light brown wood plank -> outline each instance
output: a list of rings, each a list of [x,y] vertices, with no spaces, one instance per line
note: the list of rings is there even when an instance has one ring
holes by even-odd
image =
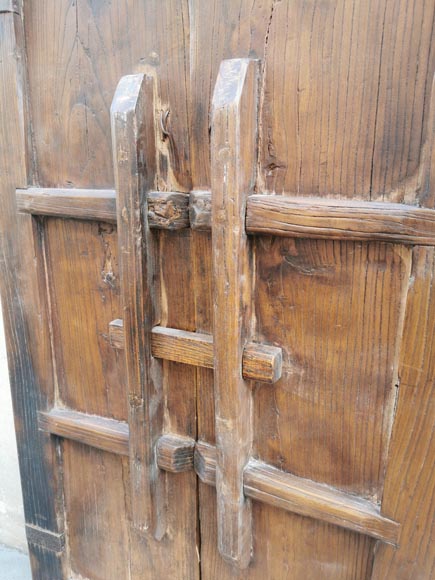
[[[194,439],[188,437],[171,434],[165,434],[157,441],[157,450],[156,455],[159,468],[172,473],[178,473],[193,470],[193,462],[195,443]]]
[[[213,368],[213,337],[210,335],[157,326],[152,329],[152,352],[154,357],[192,365]]]
[[[306,238],[329,239],[338,239],[360,241],[369,240],[408,244],[435,245],[435,211],[433,210],[398,204],[337,200],[317,198],[302,198],[283,196],[254,195],[249,198],[247,210],[246,228],[249,233],[255,233]]]
[[[155,177],[154,95],[154,80],[152,76],[140,74],[123,77],[119,83],[111,107],[114,164],[117,199],[117,216],[121,290],[125,339],[126,379],[129,405],[131,494],[133,525],[139,530],[153,535],[158,539],[162,538],[166,530],[164,502],[164,479],[158,470],[155,460],[155,445],[163,427],[163,407],[161,363],[151,355],[150,333],[157,319],[157,299],[155,254],[156,250],[155,242],[143,214],[146,210],[145,192],[151,190]]]
[[[435,275],[435,253],[433,248],[416,247],[413,251],[413,262],[406,311],[403,339],[400,352],[398,398],[387,466],[381,513],[402,523],[398,550],[382,544],[376,554],[372,580],[388,580],[392,578],[399,580],[433,578],[435,568],[435,411]]]
[[[123,420],[127,420],[127,399],[125,393],[125,369],[124,354],[113,350],[110,344],[108,326],[121,310],[117,231],[114,224],[84,220],[62,219],[50,217],[45,219],[43,226],[47,274],[47,290],[50,300],[50,313],[53,337],[53,347],[57,370],[57,377],[60,406],[91,414]]]
[[[114,190],[78,189],[58,189],[30,188],[16,190],[17,207],[19,211],[36,215],[104,221],[116,224],[116,196]]]
[[[400,525],[396,522],[382,516],[374,504],[315,482],[291,475],[261,462],[251,461],[244,472],[244,494],[253,499],[302,515],[314,518],[359,532],[392,544],[397,544]]]
[[[152,329],[152,353],[154,357],[195,366],[213,369],[214,365],[213,348],[213,339],[211,335],[157,326]],[[280,379],[282,371],[282,348],[254,343],[248,343],[243,350],[242,371],[244,378],[255,381],[270,383],[274,383]],[[124,334],[122,320],[116,319],[109,324],[109,334],[111,345],[115,348],[124,349]]]
[[[399,348],[403,326],[404,308],[411,266],[411,251],[409,247],[394,244],[294,239],[262,236],[256,239],[257,274],[256,307],[258,335],[265,342],[283,345],[283,376],[273,389],[260,389],[255,393],[254,431],[255,435],[254,452],[259,459],[298,476],[320,482],[376,502],[381,499],[397,390]]]
[[[247,197],[254,187],[256,170],[258,62],[246,59],[222,61],[215,87],[212,104],[211,163],[212,187],[212,249],[214,305],[213,345],[214,351],[214,389],[215,399],[217,460],[216,477],[219,551],[226,560],[242,568],[247,567],[251,558],[252,542],[252,519],[250,503],[244,498],[242,488],[243,470],[249,458],[252,444],[252,393],[242,374],[243,349],[250,333],[252,310],[251,278],[252,260],[245,228],[245,214]]]
[[[189,210],[189,216],[190,226],[193,230],[200,231],[206,231],[211,230],[211,191],[194,191],[190,193]]]
[[[64,409],[55,409],[48,412],[40,412],[38,415],[38,425],[41,430],[58,436],[109,452],[121,455],[128,455],[128,450],[129,432],[128,423],[111,419],[105,417],[101,417]]]

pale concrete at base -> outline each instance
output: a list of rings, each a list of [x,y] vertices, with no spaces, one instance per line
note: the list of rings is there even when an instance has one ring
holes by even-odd
[[[3,322],[0,308],[0,544],[18,549],[22,551],[27,551],[27,545],[25,536],[23,508],[17,454],[8,372],[3,326]],[[0,580],[3,579],[0,566]]]
[[[29,559],[27,555],[15,550],[0,545],[0,580],[31,580],[31,573]]]

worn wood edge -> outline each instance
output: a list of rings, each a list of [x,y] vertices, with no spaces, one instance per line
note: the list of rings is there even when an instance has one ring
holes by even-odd
[[[177,230],[189,228],[190,224],[189,217],[189,195],[184,193],[176,192],[166,192],[152,191],[147,193],[147,215],[149,227],[154,229]]]
[[[189,437],[173,434],[165,434],[159,438],[156,448],[156,458],[159,468],[172,473],[178,473],[192,470],[194,463],[194,456],[195,440]]]
[[[203,441],[197,441],[195,446],[194,457],[194,468],[197,475],[203,483],[213,486],[216,486],[216,461],[217,463],[216,454],[217,454],[216,447]]]
[[[435,245],[435,210],[427,208],[397,203],[344,200],[314,197],[274,196],[257,194],[249,197],[247,204],[246,231],[250,234],[262,234],[320,239],[341,239],[359,241],[369,240],[408,244]],[[34,215],[102,221],[116,224],[116,195],[114,190],[43,188],[16,189],[17,211]],[[149,228],[156,229],[176,230],[188,228],[199,231],[211,231],[211,191],[194,191],[189,194],[178,192],[151,192],[147,193],[148,208],[147,213]]]
[[[435,245],[435,210],[385,202],[366,202],[320,198],[308,198],[284,196],[254,195],[248,199],[246,222],[246,228],[249,233],[308,238],[362,241],[366,240],[408,244]]]
[[[362,499],[322,484],[283,472],[274,467],[258,461],[251,461],[245,470],[244,477],[244,492],[248,497],[291,512],[317,519],[364,534],[397,546],[400,524],[381,515],[379,508],[367,500]]]
[[[89,220],[104,221],[111,223],[116,223],[116,195],[114,190],[43,188],[16,189],[17,210],[21,212],[36,215]]]
[[[393,545],[397,545],[401,524],[381,515],[377,505],[323,484],[295,476],[262,462],[251,460],[244,472],[243,488],[246,496],[252,499],[287,511],[327,522],[337,526],[361,533]],[[39,425],[42,430],[58,436],[113,453],[128,456],[129,427],[127,423],[68,410],[57,409],[47,413],[39,413]],[[194,469],[201,481],[207,485],[216,486],[216,447],[205,442],[174,434],[165,434],[159,438],[157,445],[157,462],[160,469],[174,473],[178,473]]]
[[[56,533],[40,527],[25,523],[25,529],[26,537],[29,544],[35,545],[42,549],[51,551],[57,553],[62,553],[65,548],[65,533]]]
[[[368,501],[346,493],[326,485],[302,478],[282,471],[261,461],[251,460],[245,469],[243,487],[245,495],[254,500],[294,513],[330,523],[337,526],[364,534],[390,544],[397,545],[400,528],[400,524],[382,515],[378,506]],[[211,486],[215,486],[216,480],[216,447],[198,440],[195,447],[194,462],[195,471],[202,482]]]
[[[125,341],[123,321],[122,319],[115,319],[109,323],[109,340],[110,344],[113,348],[121,350],[125,348]]]
[[[205,334],[164,327],[157,326],[152,329],[152,354],[156,358],[212,369],[214,365],[213,348],[213,336]],[[273,384],[281,378],[282,370],[282,349],[278,347],[256,343],[248,343],[244,350],[242,372],[245,379]],[[109,323],[109,339],[112,347],[119,349],[124,348],[124,333],[122,319],[117,319]]]
[[[54,409],[48,412],[38,412],[38,425],[40,430],[64,438],[71,440],[112,453],[120,455],[128,455],[129,433],[129,428],[127,423],[113,419],[83,413],[66,409]]]
[[[192,191],[190,194],[189,209],[190,227],[196,231],[211,231],[211,191]]]

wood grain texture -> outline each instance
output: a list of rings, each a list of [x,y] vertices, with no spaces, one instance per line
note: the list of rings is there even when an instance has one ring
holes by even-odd
[[[163,426],[163,413],[161,365],[151,354],[150,332],[158,317],[155,281],[155,245],[146,220],[142,218],[142,211],[146,216],[145,194],[154,182],[155,145],[153,112],[154,108],[154,79],[150,76],[141,74],[123,77],[118,85],[111,108],[113,143],[113,153],[117,199],[120,275],[125,341],[124,348],[129,407],[131,495],[133,522],[138,529],[152,534],[158,539],[162,538],[166,530],[164,505],[164,482],[157,469],[154,454],[154,448]]]
[[[62,476],[59,469],[57,448],[49,436],[37,431],[37,411],[49,408],[54,402],[55,386],[50,339],[49,318],[44,271],[43,235],[39,226],[30,216],[20,215],[16,212],[15,187],[26,187],[32,172],[31,143],[28,122],[28,93],[23,22],[16,9],[17,3],[3,4],[4,12],[0,13],[0,191],[2,210],[0,214],[0,284],[12,399],[13,404],[26,524],[48,533],[62,534],[64,530],[62,503]],[[34,580],[63,577],[66,572],[65,555],[29,542],[29,553]]]
[[[129,432],[128,423],[111,419],[64,409],[54,409],[48,412],[40,412],[38,415],[38,421],[39,429],[48,433],[84,444],[105,451],[121,455],[128,455],[128,450]]]
[[[149,227],[158,229],[177,230],[189,227],[189,195],[175,192],[149,192],[147,195],[147,215]]]
[[[213,339],[211,335],[158,326],[152,328],[152,355],[157,358],[210,369],[214,368]],[[242,365],[242,374],[245,379],[261,382],[274,383],[281,377],[282,369],[282,349],[278,347],[253,343],[248,343],[243,350]],[[114,348],[123,349],[125,340],[122,320],[116,319],[109,324],[109,336],[111,344]]]
[[[398,523],[382,516],[376,506],[370,502],[305,479],[294,476],[257,461],[251,461],[246,468],[244,474],[244,492],[246,496],[280,508],[340,526],[375,538],[394,545],[397,544],[400,527]]]
[[[218,526],[218,548],[224,558],[243,568],[249,564],[252,547],[251,509],[243,494],[243,470],[248,460],[252,444],[252,394],[242,375],[243,350],[250,333],[251,319],[251,258],[244,226],[247,196],[252,191],[255,181],[257,133],[257,118],[258,62],[250,60],[235,59],[222,62],[213,96],[211,157],[212,161],[212,244],[214,307],[213,347],[214,351],[214,389],[215,395],[217,462],[216,475]]]
[[[63,454],[63,467],[65,475],[65,506],[68,534],[68,547],[70,562],[69,578],[91,578],[113,580],[128,578],[130,564],[125,555],[129,553],[130,534],[129,511],[128,507],[129,497],[127,493],[129,480],[128,458],[94,448],[72,441],[64,440],[62,444]]]
[[[160,469],[174,473],[179,473],[185,471],[189,471],[193,469],[193,461],[195,442],[192,438],[179,436],[171,434],[165,434],[158,439],[156,452],[157,462]]]
[[[113,348],[121,350],[125,348],[125,339],[124,328],[122,319],[114,319],[109,324],[109,338],[110,344]]]
[[[272,390],[263,389],[256,392],[254,413],[255,453],[259,459],[296,475],[333,486],[376,502],[381,499],[398,383],[398,355],[403,327],[405,302],[411,265],[411,250],[405,246],[372,242],[364,243],[297,240],[261,237],[257,239],[257,257],[256,314],[259,339],[283,345],[283,376]]]
[[[255,195],[250,198],[247,206],[246,229],[249,233],[256,233],[305,238],[384,241],[394,243],[435,245],[435,211],[399,204],[335,200],[318,198],[296,198],[285,196],[275,196]]]
[[[434,363],[435,307],[434,248],[415,247],[413,251],[413,262],[406,308],[406,315],[399,364],[399,392],[388,461],[382,503],[382,513],[401,522],[400,546],[396,550],[386,546],[380,546],[376,554],[372,577],[377,580],[395,578],[399,580],[433,578],[435,569],[435,473],[433,467],[435,463],[435,398],[434,394],[435,368]]]
[[[121,312],[120,287],[120,272],[118,264],[118,239],[115,226],[111,224],[81,220],[45,218],[43,226],[47,273],[47,291],[49,295],[54,354],[56,366],[59,404],[78,411],[121,420],[127,420],[127,402],[125,392],[125,366],[123,354],[112,350],[108,334],[108,324]]]
[[[190,227],[194,230],[201,231],[206,231],[211,230],[211,214],[212,210],[211,205],[211,191],[194,191],[190,193],[189,210]]]
[[[38,215],[82,219],[111,222],[116,224],[116,198],[114,190],[58,189],[29,188],[27,189],[18,189],[16,192],[18,210],[22,212]]]

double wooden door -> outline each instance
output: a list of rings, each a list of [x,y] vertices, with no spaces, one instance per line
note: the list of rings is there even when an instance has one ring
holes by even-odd
[[[2,287],[30,554],[34,579],[300,579],[429,579],[434,577],[434,446],[435,217],[432,179],[435,101],[431,88],[433,5],[425,2],[264,2],[89,2],[0,0],[1,99],[0,158],[2,202]]]

